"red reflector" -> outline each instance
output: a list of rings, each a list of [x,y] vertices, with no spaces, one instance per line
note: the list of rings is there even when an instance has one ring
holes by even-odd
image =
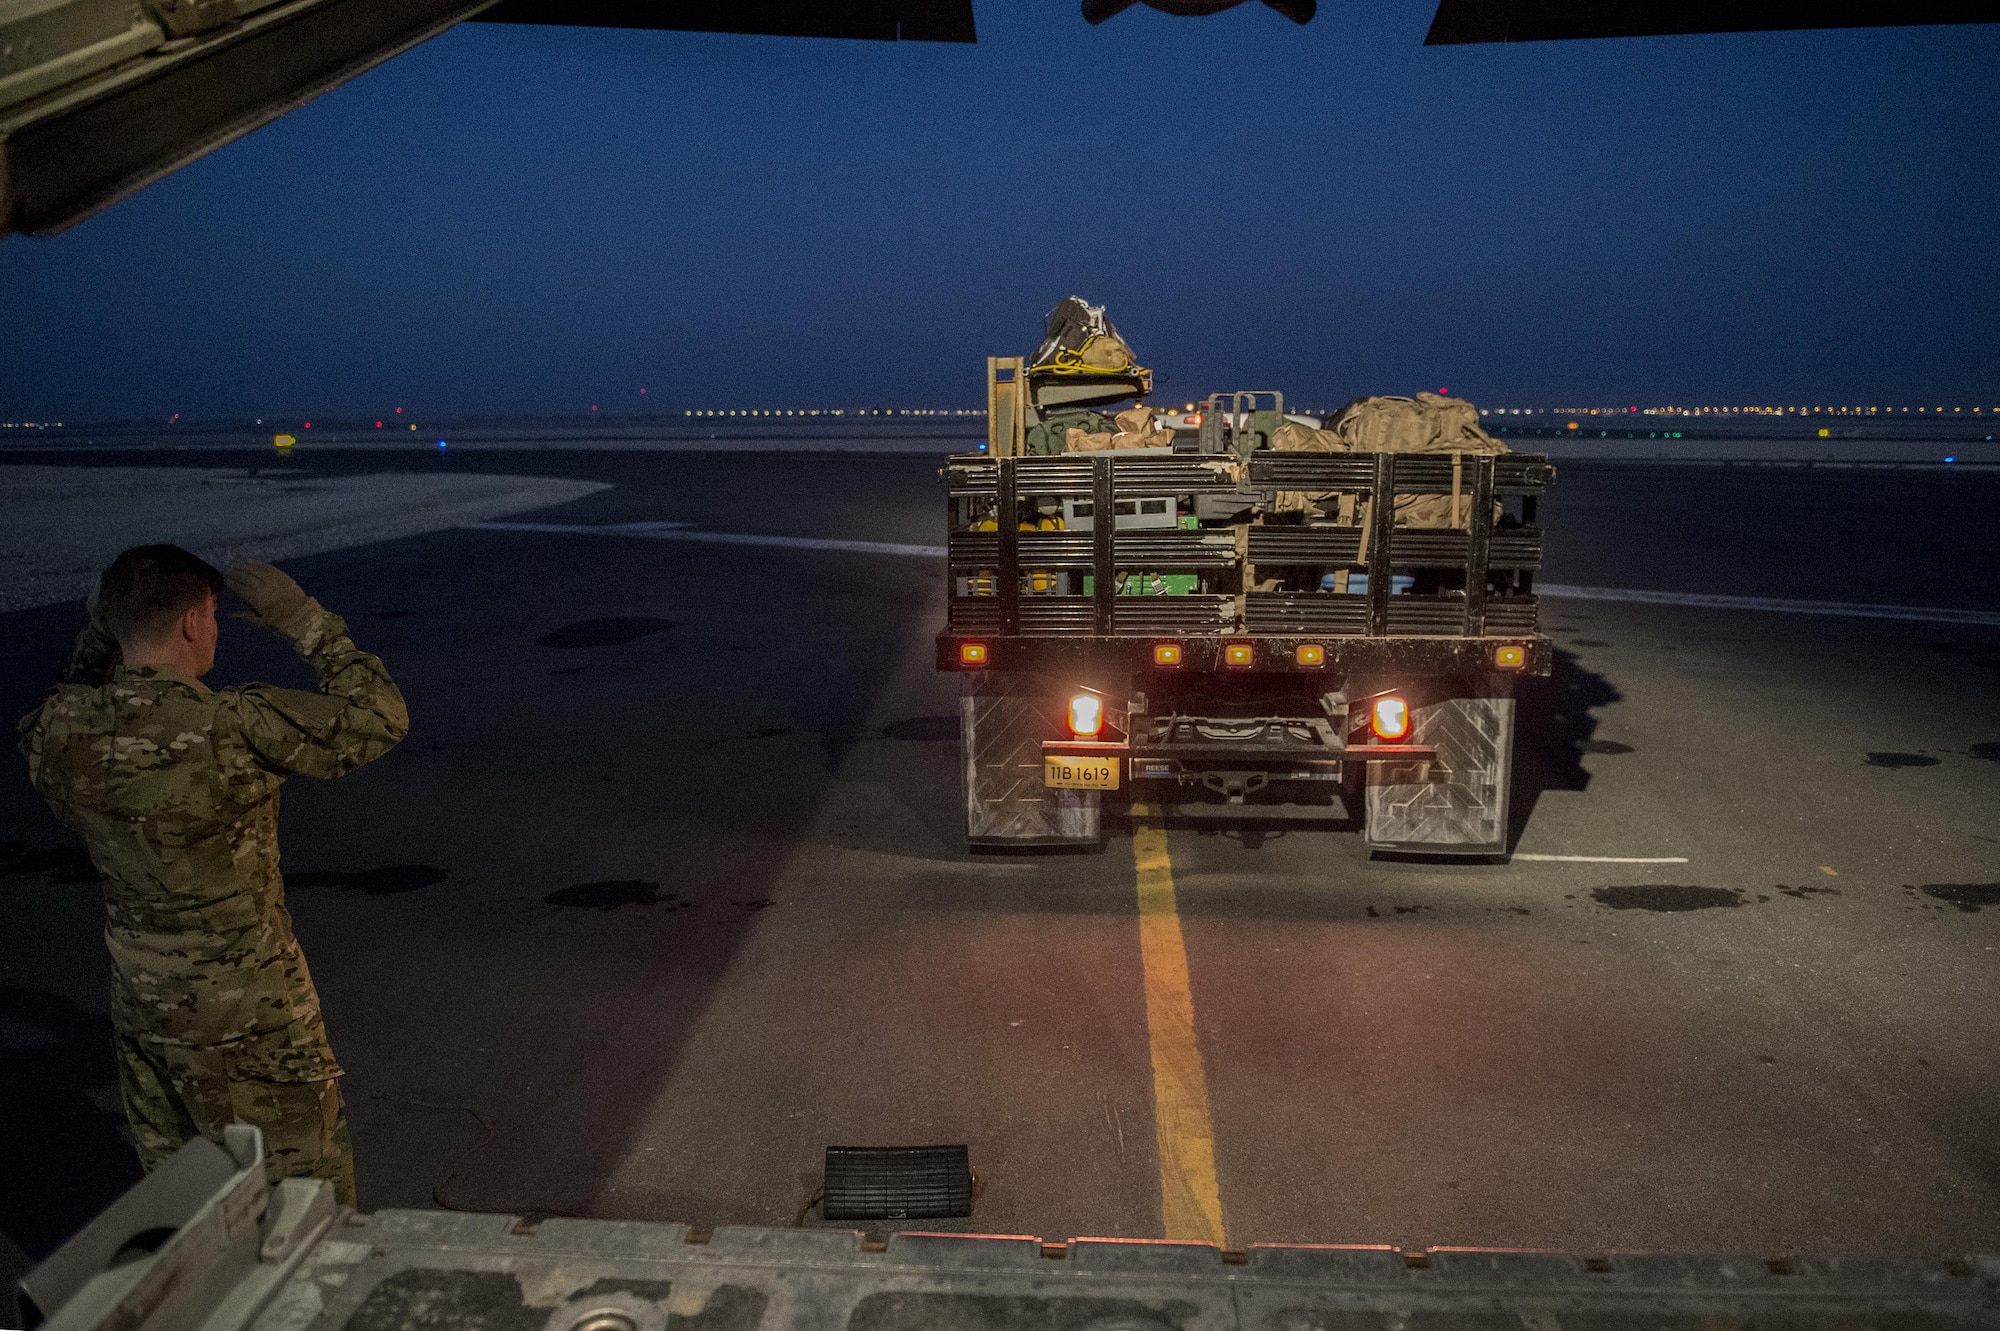
[[[1371,711],[1371,729],[1377,738],[1386,741],[1402,740],[1408,733],[1409,727],[1408,703],[1401,696],[1391,695],[1375,699]]]

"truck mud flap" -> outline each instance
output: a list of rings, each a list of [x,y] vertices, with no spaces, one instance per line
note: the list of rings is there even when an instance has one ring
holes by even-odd
[[[962,761],[964,765],[968,843],[975,847],[1094,846],[1101,840],[1100,792],[1050,789],[1044,787],[1042,741],[1066,737],[1060,693],[1038,676],[967,675],[961,702]]]
[[[1512,678],[1489,676],[1472,685],[1473,696],[1453,696],[1413,701],[1410,743],[1435,746],[1438,756],[1429,764],[1369,763],[1365,789],[1365,840],[1371,850],[1454,855],[1498,855],[1506,853],[1515,707]]]

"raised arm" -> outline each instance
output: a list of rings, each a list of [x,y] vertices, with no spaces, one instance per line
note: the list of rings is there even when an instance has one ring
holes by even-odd
[[[279,771],[323,778],[335,777],[383,755],[408,733],[408,716],[405,701],[378,657],[359,650],[348,636],[345,622],[308,597],[289,576],[269,564],[239,563],[226,573],[229,588],[249,604],[252,612],[241,618],[284,636],[314,668],[320,692],[311,693],[265,685],[250,685],[236,692],[237,717],[246,741],[264,764]]]

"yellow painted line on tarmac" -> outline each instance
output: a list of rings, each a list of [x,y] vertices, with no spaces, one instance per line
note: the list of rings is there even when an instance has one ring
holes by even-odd
[[[1156,1127],[1165,1238],[1225,1244],[1225,1236],[1205,1075],[1197,1040],[1188,967],[1165,831],[1158,808],[1136,803],[1131,806],[1145,997],[1154,1083]]]

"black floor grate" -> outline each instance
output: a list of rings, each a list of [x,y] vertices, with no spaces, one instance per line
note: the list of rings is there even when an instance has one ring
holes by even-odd
[[[972,1214],[972,1179],[967,1146],[961,1145],[885,1148],[830,1147],[826,1148],[822,1210],[826,1221],[886,1219],[966,1217]]]

